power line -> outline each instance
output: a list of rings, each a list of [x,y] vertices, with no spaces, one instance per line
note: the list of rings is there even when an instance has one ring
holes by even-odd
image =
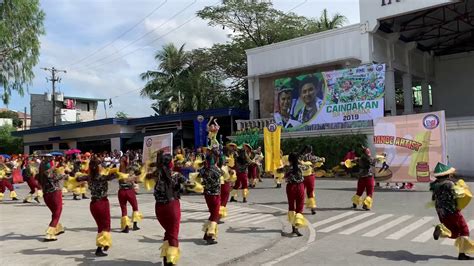
[[[165,4],[166,4],[168,0],[166,0],[161,4],[159,5],[155,8],[138,22],[128,29],[122,33],[113,40],[85,57],[70,64],[69,67],[78,64],[82,62],[101,51],[107,47],[111,45],[125,35],[134,29],[149,17],[153,14]]]
[[[304,1],[298,4],[286,12],[288,13],[292,11],[306,3],[308,0],[304,0]]]
[[[84,66],[84,67],[88,67],[111,57],[128,47],[136,43],[149,35],[166,24],[172,19],[180,15],[181,14],[197,2],[197,0],[194,0],[194,1],[186,6],[163,23],[162,23],[156,27],[146,33],[133,41],[132,42],[117,50],[111,54],[105,56]]]

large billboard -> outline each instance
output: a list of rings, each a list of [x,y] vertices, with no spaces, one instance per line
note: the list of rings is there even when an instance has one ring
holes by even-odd
[[[432,176],[432,172],[435,166],[438,162],[447,163],[445,118],[444,111],[418,114],[402,116],[385,117],[376,120],[374,128],[374,144],[378,155],[385,154],[385,162],[388,167],[387,173],[378,173],[385,170],[376,169],[376,176],[385,177],[393,182],[429,182]]]
[[[354,68],[308,74],[290,78],[276,79],[275,84],[274,115],[276,123],[286,129],[301,130],[309,130],[329,128],[347,127],[343,125],[361,121],[371,121],[376,118],[383,117],[384,111],[383,101],[384,97],[385,73],[385,64],[372,64]]]
[[[173,148],[173,133],[164,134],[144,137],[143,152],[142,157],[143,155],[143,163],[148,162],[146,161],[153,162],[156,160],[156,155],[159,150],[163,150],[165,154],[166,153],[172,154]]]

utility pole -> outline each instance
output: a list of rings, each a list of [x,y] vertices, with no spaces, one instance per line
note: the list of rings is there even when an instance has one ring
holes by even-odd
[[[50,68],[42,68],[43,70],[51,72],[51,76],[48,80],[52,82],[52,106],[53,110],[52,117],[52,125],[54,126],[56,125],[55,120],[56,116],[55,111],[56,106],[55,103],[55,93],[56,95],[55,88],[56,90],[55,84],[60,81],[60,78],[55,74],[58,72],[68,73],[65,71],[67,70],[59,70],[54,67]]]

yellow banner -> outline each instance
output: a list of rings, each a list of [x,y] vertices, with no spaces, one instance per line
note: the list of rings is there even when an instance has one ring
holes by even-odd
[[[272,172],[276,170],[280,165],[280,158],[281,130],[281,126],[270,125],[270,130],[265,126],[264,131],[265,163],[265,172]]]

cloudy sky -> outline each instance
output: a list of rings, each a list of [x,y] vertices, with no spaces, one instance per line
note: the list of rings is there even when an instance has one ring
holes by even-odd
[[[41,37],[41,53],[39,63],[34,69],[35,78],[28,92],[33,93],[43,93],[51,90],[51,83],[46,83],[46,77],[50,74],[39,68],[54,66],[59,69],[65,69],[68,73],[60,75],[62,80],[58,88],[68,96],[112,98],[113,108],[107,108],[108,117],[114,116],[116,112],[123,111],[134,118],[153,114],[150,100],[140,97],[138,92],[144,83],[139,78],[139,74],[147,70],[157,68],[153,58],[155,53],[163,44],[171,42],[178,46],[185,43],[187,49],[210,47],[213,43],[227,42],[226,31],[219,27],[209,27],[206,21],[196,18],[187,23],[186,22],[194,17],[196,12],[206,6],[214,5],[221,1],[190,0],[40,0],[42,8],[46,14],[45,24],[46,34]],[[359,11],[358,0],[274,0],[275,8],[285,11],[292,10],[297,14],[317,18],[324,7],[331,13],[338,12],[346,16],[350,24],[359,23]],[[29,114],[29,94],[21,97],[15,93],[9,106],[10,109],[23,111],[26,106]],[[99,118],[105,117],[104,107],[99,107]],[[142,20],[144,21],[124,35],[127,30]],[[147,17],[155,9],[157,10]]]

